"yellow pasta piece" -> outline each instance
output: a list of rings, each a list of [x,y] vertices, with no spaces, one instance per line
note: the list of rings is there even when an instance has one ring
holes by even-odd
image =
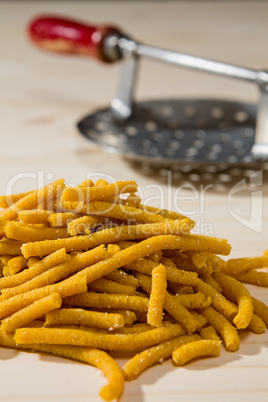
[[[238,350],[240,344],[240,340],[235,327],[231,325],[229,321],[212,307],[211,306],[201,310],[202,315],[206,318],[210,325],[211,325],[215,328],[217,332],[219,332],[225,342],[225,346],[228,351],[234,352]]]
[[[68,324],[66,325],[64,324],[60,325],[55,325],[51,326],[52,328],[57,329],[69,329],[80,330],[93,333],[106,333],[104,334],[114,333],[112,330],[110,331],[106,329],[101,329],[92,327],[84,326],[84,325]],[[31,323],[32,324],[27,325],[27,328],[44,328],[44,321],[42,321],[42,326],[37,320]],[[36,324],[37,322],[37,326]]]
[[[25,225],[20,222],[18,222],[17,220],[15,221],[8,222],[12,224],[15,223],[15,225],[18,224],[18,226],[22,226],[31,228],[36,229],[40,229],[49,228],[48,224],[44,223],[37,223],[33,224]]]
[[[56,213],[51,213],[48,218],[48,221],[51,227],[55,228],[56,227],[63,227],[68,226],[69,223],[74,220],[82,216],[79,214],[68,212],[58,212]]]
[[[135,244],[135,241],[132,241],[124,240],[117,243],[119,245],[120,249],[124,249],[130,247],[130,246]],[[136,226],[138,226],[137,224]]]
[[[135,312],[137,319],[137,323],[147,323],[147,314],[142,312],[136,311]],[[173,324],[176,322],[173,318],[172,316],[173,321],[170,322]]]
[[[89,284],[89,289],[92,290],[99,292],[115,294],[135,295],[136,293],[136,288],[132,286],[120,284],[116,282],[114,282],[105,278],[99,278]]]
[[[86,276],[82,276],[76,277],[75,275],[58,283],[51,285],[46,286],[42,288],[32,290],[22,294],[16,295],[6,300],[0,301],[0,319],[8,317],[24,307],[26,307],[35,301],[40,299],[53,293],[58,293],[63,298],[81,293],[85,293],[87,290]]]
[[[147,212],[141,209],[125,205],[104,202],[98,201],[94,201],[89,204],[85,204],[84,208],[81,211],[82,213],[87,214],[98,215],[121,220],[126,221],[130,220],[131,222],[136,221],[142,223],[155,223],[164,221],[167,219],[160,215],[154,214],[150,212]],[[65,203],[62,204],[65,205]]]
[[[109,279],[115,282],[117,282],[126,285],[132,286],[136,288],[138,287],[139,283],[137,278],[136,278],[132,275],[127,274],[126,272],[120,269],[114,271],[104,277],[107,279]]]
[[[61,205],[60,198],[60,196],[56,196],[55,198],[51,198],[51,197],[47,199],[43,199],[38,205],[37,209],[40,210],[48,210],[53,212],[54,213],[60,213],[64,212],[64,210]]]
[[[226,261],[216,255],[211,253],[207,253],[207,258],[206,263],[207,267],[211,268],[213,272],[214,271],[218,271],[216,272],[223,271],[224,271],[226,265]]]
[[[120,315],[123,317],[124,321],[124,326],[129,327],[131,327],[134,322],[137,321],[137,317],[135,312],[131,310],[123,309],[109,308],[105,307],[107,308],[95,308],[89,311],[96,311],[108,314],[113,314]],[[120,328],[118,329],[116,329],[116,331],[120,329],[122,329]],[[115,330],[113,330],[113,333],[115,333]]]
[[[206,265],[200,268],[197,268],[189,257],[185,254],[185,249],[182,253],[182,251],[172,250],[164,250],[164,255],[170,259],[177,268],[188,271],[193,272],[195,272],[200,275],[207,274],[211,274],[213,270],[212,267],[209,267]],[[191,250],[187,250],[188,253]]]
[[[5,278],[10,276],[9,266],[7,265],[2,268],[2,274],[4,278],[5,276]]]
[[[181,346],[172,353],[172,357],[173,361],[177,366],[181,366],[187,363],[191,360],[196,358],[212,356],[215,357],[219,356],[220,352],[221,342],[213,340],[203,340],[205,339],[185,344]]]
[[[8,255],[3,255],[1,256],[0,257],[0,262],[2,266],[4,266],[8,265],[8,262],[13,258],[15,257]]]
[[[189,309],[193,309],[206,307],[210,305],[211,299],[210,297],[206,298],[206,296],[201,292],[197,292],[199,293],[190,294],[186,294],[182,295],[174,296],[169,295],[168,297],[169,299],[178,300],[185,308]],[[141,275],[137,274],[137,276],[140,281],[141,285],[145,291],[149,294],[150,293],[151,281],[149,277],[145,275]]]
[[[100,391],[100,395],[104,400],[109,401],[116,399],[118,400],[123,392],[124,384],[124,378],[121,370],[117,363],[106,353],[100,350],[92,349],[88,352],[86,349],[85,353],[90,355],[88,361],[89,359],[90,364],[94,365],[102,370],[107,377],[109,382],[108,385],[104,386]],[[83,351],[76,351],[75,358],[80,356]]]
[[[103,247],[105,246],[100,246],[96,248],[80,254],[71,258],[65,262],[49,269],[37,276],[27,281],[16,287],[13,287],[9,289],[2,289],[2,298],[7,299],[13,296],[21,294],[29,291],[35,289],[52,284],[67,277],[76,272],[83,269],[85,267],[91,266],[96,263],[108,257],[112,254]]]
[[[74,324],[81,325],[103,329],[115,329],[123,326],[125,322],[123,316],[120,314],[107,313],[92,311],[88,311],[84,309],[78,308],[61,308],[63,309],[56,310],[46,314],[45,326],[53,325]]]
[[[70,257],[66,253],[65,249],[63,248],[49,255],[40,261],[35,262],[31,267],[15,275],[8,278],[0,278],[0,290],[7,288],[10,288],[21,285],[25,282],[30,280],[45,271],[52,267],[56,266],[66,261]]]
[[[7,221],[8,220],[1,219],[0,217],[0,238],[3,238],[4,234],[4,228]]]
[[[37,263],[41,261],[39,258],[31,257],[30,258],[26,260],[28,261],[27,263],[27,267],[29,268],[36,264]],[[64,248],[63,248],[59,250],[64,250],[64,251],[66,255],[67,256],[66,252]],[[54,253],[50,254],[53,255],[54,255]]]
[[[79,306],[89,308],[104,308],[127,309],[147,313],[148,309],[148,298],[137,296],[132,296],[113,294],[96,293],[92,293],[88,292],[88,293],[76,295],[68,298],[64,299],[64,304],[74,306]]]
[[[248,330],[249,329],[255,333],[258,334],[260,334],[264,332],[266,328],[266,325],[264,321],[258,315],[254,314],[253,315],[252,319],[248,326]]]
[[[17,256],[19,257],[15,257],[9,260],[7,264],[8,265],[10,274],[13,275],[18,273],[27,267],[27,259],[26,259],[22,256]]]
[[[67,239],[52,240],[48,240],[40,242],[29,243],[22,245],[22,252],[25,258],[28,258],[34,256],[41,256],[50,254],[60,248],[65,248],[67,252],[74,251],[78,251],[92,248],[102,244],[108,244],[130,239],[144,239],[163,234],[178,234],[182,231],[190,230],[192,226],[189,219],[184,219],[186,220],[168,221],[154,224],[132,225],[127,225],[108,229],[97,232],[89,236],[74,236]],[[215,247],[214,252],[230,252],[230,247],[226,241],[219,242],[219,240],[213,238],[207,241],[201,241],[201,237],[197,237],[191,236],[187,242],[188,236],[185,240],[186,236],[180,239],[184,248],[185,244],[197,241],[193,246],[201,242],[201,245],[211,248]],[[6,252],[2,254],[7,254]]]
[[[170,325],[150,330],[142,333],[125,335],[126,334],[117,334],[91,333],[86,331],[67,329],[45,328],[21,328],[16,330],[14,338],[18,344],[36,343],[55,344],[75,345],[98,348],[104,350],[136,351],[159,344],[166,341],[185,334],[185,331],[180,324],[170,324]]]
[[[200,279],[201,279],[206,283],[216,290],[217,292],[222,293],[222,290],[219,284],[210,274],[205,274],[207,275],[200,275]]]
[[[28,324],[38,318],[49,312],[49,311],[57,309],[61,307],[62,300],[58,293],[54,293],[50,295],[40,299],[31,304],[15,313],[10,317],[2,320],[1,325],[1,330],[7,332],[12,332],[19,328],[24,326]]]
[[[42,201],[52,199],[58,195],[60,195],[64,187],[65,187],[63,179],[60,179],[38,190],[33,191],[28,194],[24,197],[20,198],[19,200],[3,211],[0,212],[0,219],[5,220],[15,220],[18,216],[18,212],[22,210],[35,209]]]
[[[203,327],[207,324],[207,322],[206,318],[202,315],[198,313],[194,310],[193,309],[189,309],[189,312],[196,318],[199,323],[199,327],[198,325],[197,330],[199,330],[199,332],[202,328]]]
[[[84,180],[81,184],[81,186],[86,187],[94,187],[94,183],[91,179],[88,179]]]
[[[0,240],[0,256],[9,254],[10,255],[21,255],[21,247],[23,243],[20,241],[4,239],[5,240]]]
[[[95,308],[94,310],[104,313],[120,315],[123,317],[125,326],[130,327],[133,322],[138,320],[135,312],[131,310],[115,308],[109,308],[105,307],[107,308]],[[149,328],[153,329],[152,327]]]
[[[198,283],[193,287],[199,292],[204,293],[206,297],[210,297],[211,299],[211,305],[218,311],[225,316],[233,318],[236,314],[237,312],[237,308],[229,301],[222,295],[209,285],[201,280],[202,279],[198,279]]]
[[[178,297],[171,296],[166,290],[164,305],[164,309],[175,318],[175,320],[181,324],[189,332],[195,332],[195,331],[199,325],[199,323],[193,316],[180,302]],[[137,278],[139,279],[141,287],[145,290],[148,295],[151,291],[151,280],[148,276],[141,274],[137,274]]]
[[[264,332],[265,330],[265,324],[261,318],[254,314],[253,314],[252,318],[248,326],[248,330],[249,329],[255,333],[259,334]],[[237,315],[238,314],[238,310],[236,306],[237,305],[232,304],[233,311],[233,315]]]
[[[97,367],[104,372],[108,380],[108,384],[103,387],[100,392],[100,395],[104,400],[109,401],[119,398],[123,392],[124,384],[124,376],[120,368],[113,358],[109,356],[106,352],[96,349],[88,348],[77,346],[73,346],[34,344],[30,344],[26,345],[19,345],[19,348],[28,349],[51,354],[61,357],[63,357],[83,362]],[[0,345],[5,347],[18,348],[15,342],[11,336],[0,331]]]
[[[217,340],[215,341],[219,340],[219,338],[215,329],[213,326],[208,326],[201,329],[200,334],[202,338],[202,339]]]
[[[39,228],[28,226],[16,221],[12,221],[5,224],[4,230],[6,237],[16,240],[21,240],[25,242],[41,241],[46,239],[49,240],[54,240],[60,238],[65,238],[70,236],[66,228]]]
[[[91,235],[97,232],[101,232],[101,231],[114,228],[118,228],[124,226],[124,222],[114,219],[110,219],[105,217],[97,216],[99,217],[95,217],[98,221],[98,222],[92,229],[86,228],[85,229],[85,234],[87,235]]]
[[[41,210],[25,210],[18,212],[18,217],[20,221],[24,224],[28,224],[47,223],[48,218],[53,211]]]
[[[115,360],[102,350],[85,348],[81,347],[73,346],[68,346],[52,345],[56,349],[56,353],[65,357],[91,364],[101,369],[108,379],[108,384],[103,387],[100,391],[100,397],[107,401],[110,401],[115,399],[119,399],[123,391],[124,385],[124,377],[122,372],[119,366],[115,361]],[[51,353],[51,350],[49,349],[50,345],[41,345],[44,349]],[[62,352],[61,348],[65,348]]]
[[[254,313],[262,319],[268,327],[268,307],[266,304],[259,300],[253,297],[252,298],[254,310]]]
[[[107,181],[103,179],[100,179],[96,181],[95,186],[97,187],[101,187],[109,185],[108,181]]]
[[[193,289],[192,286],[177,284],[179,283],[171,282],[171,280],[168,284],[168,288],[176,295],[183,294],[191,294],[193,293]]]
[[[235,274],[233,272],[229,272],[228,274],[233,277],[237,279],[238,281],[256,285],[259,286],[268,287],[268,272],[263,272],[252,270]]]
[[[166,291],[166,295],[164,307],[166,311],[186,328],[188,332],[195,332],[196,329],[200,327],[199,321],[195,318],[193,314],[183,305],[180,298],[182,296],[172,296],[167,292]]]
[[[208,253],[204,253],[204,252],[199,253],[194,251],[187,251],[183,253],[188,256],[188,258],[192,261],[196,268],[200,269],[204,267],[206,264],[207,257]]]
[[[205,266],[207,259],[207,253],[194,253],[191,258],[195,266],[200,269],[201,268]]]
[[[167,283],[166,280],[166,268],[162,265],[153,268],[152,274],[152,278],[151,289],[148,308],[147,321],[151,326],[155,326],[157,327],[162,325],[163,317],[163,308],[165,300]]]
[[[90,216],[83,216],[71,221],[68,225],[68,232],[71,236],[75,236],[79,235],[84,234],[86,229],[90,229],[95,228],[99,221],[98,217]]]
[[[135,379],[143,372],[150,367],[157,363],[161,363],[172,355],[172,352],[182,345],[183,345],[189,342],[193,342],[198,340],[201,338],[197,335],[184,335],[160,344],[149,349],[147,349],[138,354],[137,354],[126,363],[123,368],[123,372],[126,380],[130,381]]]
[[[127,206],[131,206],[137,208],[139,208],[141,202],[141,198],[136,194],[134,193],[130,193],[127,199],[126,200],[126,201],[125,205]]]
[[[249,293],[248,289],[235,279],[229,276],[219,272],[214,272],[213,276],[222,288],[224,293],[228,299],[238,304],[238,314],[234,317],[233,321],[238,329],[244,329],[248,326],[252,319],[253,315],[253,305],[250,293]]]
[[[169,258],[163,256],[163,251],[161,251],[162,256],[161,254],[160,258],[161,257],[159,261],[158,260],[155,262],[161,262],[161,264],[168,266],[170,266],[176,268],[177,268],[174,262]]]
[[[141,204],[140,203],[139,208],[144,210],[148,212],[152,212],[153,213],[158,214],[168,219],[175,219],[173,220],[180,219],[184,219],[185,217],[186,216],[176,213],[177,212],[167,210]]]
[[[173,296],[174,299],[178,299],[183,306],[188,309],[195,309],[208,307],[211,303],[211,299],[210,297],[206,297],[202,292],[197,292],[199,293],[188,294],[184,294],[176,296]]]
[[[197,282],[197,274],[193,272],[189,272],[177,269],[171,266],[165,265],[166,271],[166,277],[168,281],[173,282],[180,284],[187,285],[195,285]],[[157,266],[159,263],[143,258],[141,258],[129,264],[125,265],[125,268],[143,273],[147,275],[151,275],[153,268]]]
[[[64,203],[65,208],[74,210],[75,209],[79,212],[79,208],[81,207],[81,203],[87,202],[91,202],[97,200],[103,201],[121,194],[126,193],[132,193],[137,191],[137,185],[135,181],[120,181],[105,186],[99,187],[86,187],[82,186],[72,187],[68,187],[63,191],[61,199],[62,203]]]
[[[229,275],[242,273],[246,271],[255,269],[262,268],[268,265],[268,254],[267,256],[265,252],[262,257],[247,257],[234,259],[230,259],[226,262],[226,266],[222,269],[225,273]]]
[[[115,309],[103,309],[105,310],[104,312],[112,313],[115,314],[119,314],[123,316],[124,322],[125,325],[129,325],[133,324],[133,322],[137,320],[136,313],[135,315],[134,311],[129,310]]]
[[[126,325],[123,327],[116,330],[115,333],[124,334],[135,334],[145,332],[153,329],[153,327],[146,323],[137,323],[130,325]]]
[[[27,195],[28,195],[33,191],[29,191],[29,192],[20,193],[9,195],[4,196],[0,196],[0,208],[6,208],[10,207],[10,206],[18,201],[22,198],[23,198]]]

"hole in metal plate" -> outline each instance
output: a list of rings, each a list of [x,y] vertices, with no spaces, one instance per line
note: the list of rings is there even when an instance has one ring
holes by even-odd
[[[243,111],[244,110],[241,110],[237,111],[234,115],[234,117],[235,121],[242,123],[240,122],[245,122],[248,118],[249,117],[247,112]]]
[[[155,122],[151,121],[149,121],[145,123],[145,129],[150,132],[156,131],[157,130],[157,126]]]
[[[224,113],[223,109],[218,107],[214,108],[211,111],[211,116],[215,119],[219,119],[223,117]]]
[[[126,126],[125,129],[126,134],[130,136],[134,136],[138,134],[138,131],[136,127],[132,126]]]
[[[186,108],[185,106],[184,113],[187,117],[193,117],[196,113],[196,111],[194,107],[192,106],[187,106]]]

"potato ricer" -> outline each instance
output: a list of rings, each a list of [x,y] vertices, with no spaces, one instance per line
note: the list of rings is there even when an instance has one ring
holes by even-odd
[[[178,165],[187,163],[197,167],[205,164],[226,165],[248,165],[254,161],[268,161],[268,71],[256,70],[146,45],[133,39],[113,25],[93,26],[52,16],[40,16],[30,23],[28,32],[32,41],[41,48],[51,51],[90,56],[107,63],[123,61],[118,92],[108,107],[95,111],[78,122],[78,130],[87,138],[110,152],[120,154],[135,161],[146,161],[157,167]],[[253,83],[259,87],[260,100],[258,105],[231,101],[208,99],[169,99],[135,102],[134,98],[139,60],[143,56],[175,65]]]

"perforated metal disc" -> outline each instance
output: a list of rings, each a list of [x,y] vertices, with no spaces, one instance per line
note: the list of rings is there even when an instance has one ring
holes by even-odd
[[[136,104],[132,115],[124,124],[115,120],[109,108],[100,110],[88,116],[78,123],[78,128],[83,135],[109,152],[120,154],[133,160],[150,162],[157,167],[187,162],[194,165],[205,164],[246,164],[253,161],[251,150],[255,139],[256,105],[217,100],[189,100],[167,100],[143,102]]]

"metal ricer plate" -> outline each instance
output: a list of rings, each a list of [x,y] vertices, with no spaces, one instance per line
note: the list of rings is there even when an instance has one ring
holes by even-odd
[[[88,116],[78,123],[78,127],[81,133],[96,144],[113,153],[117,153],[136,161],[147,161],[154,164],[163,166],[176,163],[232,164],[246,164],[254,161],[250,151],[255,141],[256,105],[218,100],[197,100],[185,99],[183,100],[168,100],[141,102],[136,104],[132,115],[126,122],[122,123],[115,120],[109,108],[99,110]]]

